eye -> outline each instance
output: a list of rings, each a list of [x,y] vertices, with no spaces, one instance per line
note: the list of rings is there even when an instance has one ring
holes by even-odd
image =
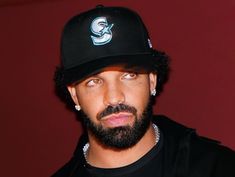
[[[90,79],[88,81],[87,80],[85,85],[88,87],[93,87],[97,85],[102,83],[101,79],[96,78]]]
[[[122,78],[127,79],[129,80],[134,79],[137,77],[137,73],[131,72],[127,73],[124,73],[124,76],[123,74]]]

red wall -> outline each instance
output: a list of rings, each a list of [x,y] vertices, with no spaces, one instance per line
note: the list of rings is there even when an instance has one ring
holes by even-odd
[[[70,16],[94,6],[101,1],[87,0],[86,2],[79,0],[62,0],[52,2],[34,3],[22,5],[0,7],[0,45],[1,49],[0,56],[1,65],[0,74],[1,85],[0,100],[0,114],[1,118],[0,131],[1,146],[0,150],[1,176],[8,177],[38,177],[49,176],[70,158],[82,128],[75,120],[74,114],[65,109],[64,104],[54,95],[52,78],[55,67],[59,62],[59,46],[60,34],[63,24]],[[102,3],[108,5],[124,5],[137,10],[142,16],[148,27],[155,48],[165,50],[172,58],[172,71],[170,79],[154,108],[156,113],[165,114],[182,123],[197,129],[199,133],[222,141],[226,145],[235,149],[234,132],[235,85],[234,81],[235,75],[235,32],[235,10],[235,0],[206,0],[190,1],[186,0],[170,1],[140,1],[128,0],[123,1],[107,0]]]

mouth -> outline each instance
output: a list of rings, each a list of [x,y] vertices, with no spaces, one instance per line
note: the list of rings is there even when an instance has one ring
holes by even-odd
[[[101,122],[105,125],[109,127],[113,127],[124,126],[131,123],[133,120],[133,115],[134,114],[125,112],[121,112],[117,114],[113,114],[106,116],[101,119]]]

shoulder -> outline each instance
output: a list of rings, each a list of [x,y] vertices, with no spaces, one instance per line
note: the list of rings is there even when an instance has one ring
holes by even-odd
[[[62,167],[54,173],[51,177],[63,177],[70,176],[71,170],[72,172],[75,164],[73,163],[75,163],[73,158]]]
[[[223,176],[230,177],[235,176],[235,169],[234,171],[235,163],[235,152],[227,147],[220,144],[220,142],[204,137],[198,135],[195,129],[189,128],[170,119],[164,116],[154,116],[153,121],[158,125],[164,136],[164,144],[168,158],[164,160],[174,161],[174,167],[176,172],[183,176],[182,174],[185,174],[185,176],[211,176],[216,177]]]
[[[87,176],[86,172],[83,169],[83,165],[85,162],[85,160],[83,154],[83,146],[87,143],[88,139],[87,134],[83,134],[80,138],[78,142],[77,146],[75,150],[72,158],[63,166],[50,177],[69,177],[76,176],[76,174],[79,170],[79,174],[81,174],[81,176]]]
[[[213,174],[213,177],[221,177],[219,176],[234,177],[235,175],[235,152],[231,149],[222,145],[219,142],[206,138],[207,137],[195,136],[191,138],[190,147],[191,150],[190,155],[190,167],[193,171],[193,169],[197,169],[197,174],[198,172],[198,168],[202,174],[203,173],[207,170],[208,173]]]

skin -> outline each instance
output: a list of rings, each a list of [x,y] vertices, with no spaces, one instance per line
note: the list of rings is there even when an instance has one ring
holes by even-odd
[[[112,114],[102,118],[103,119],[97,119],[97,114],[104,110],[108,105],[116,105],[122,103],[135,107],[137,110],[137,119],[140,116],[148,103],[151,91],[156,87],[156,83],[157,75],[153,73],[136,73],[131,70],[127,70],[122,66],[111,66],[105,68],[100,72],[85,79],[77,84],[68,86],[68,89],[75,104],[80,105],[83,110],[94,123],[98,125],[101,125],[105,128],[110,128],[119,126],[132,125],[135,118],[131,113],[122,112],[117,114]],[[101,142],[95,138],[88,129],[88,133],[90,146],[87,156],[89,163],[94,166],[104,168],[114,168],[124,166],[133,163],[147,153],[155,144],[155,137],[153,127],[149,126],[148,130],[136,145],[127,149],[121,150],[104,147]]]

